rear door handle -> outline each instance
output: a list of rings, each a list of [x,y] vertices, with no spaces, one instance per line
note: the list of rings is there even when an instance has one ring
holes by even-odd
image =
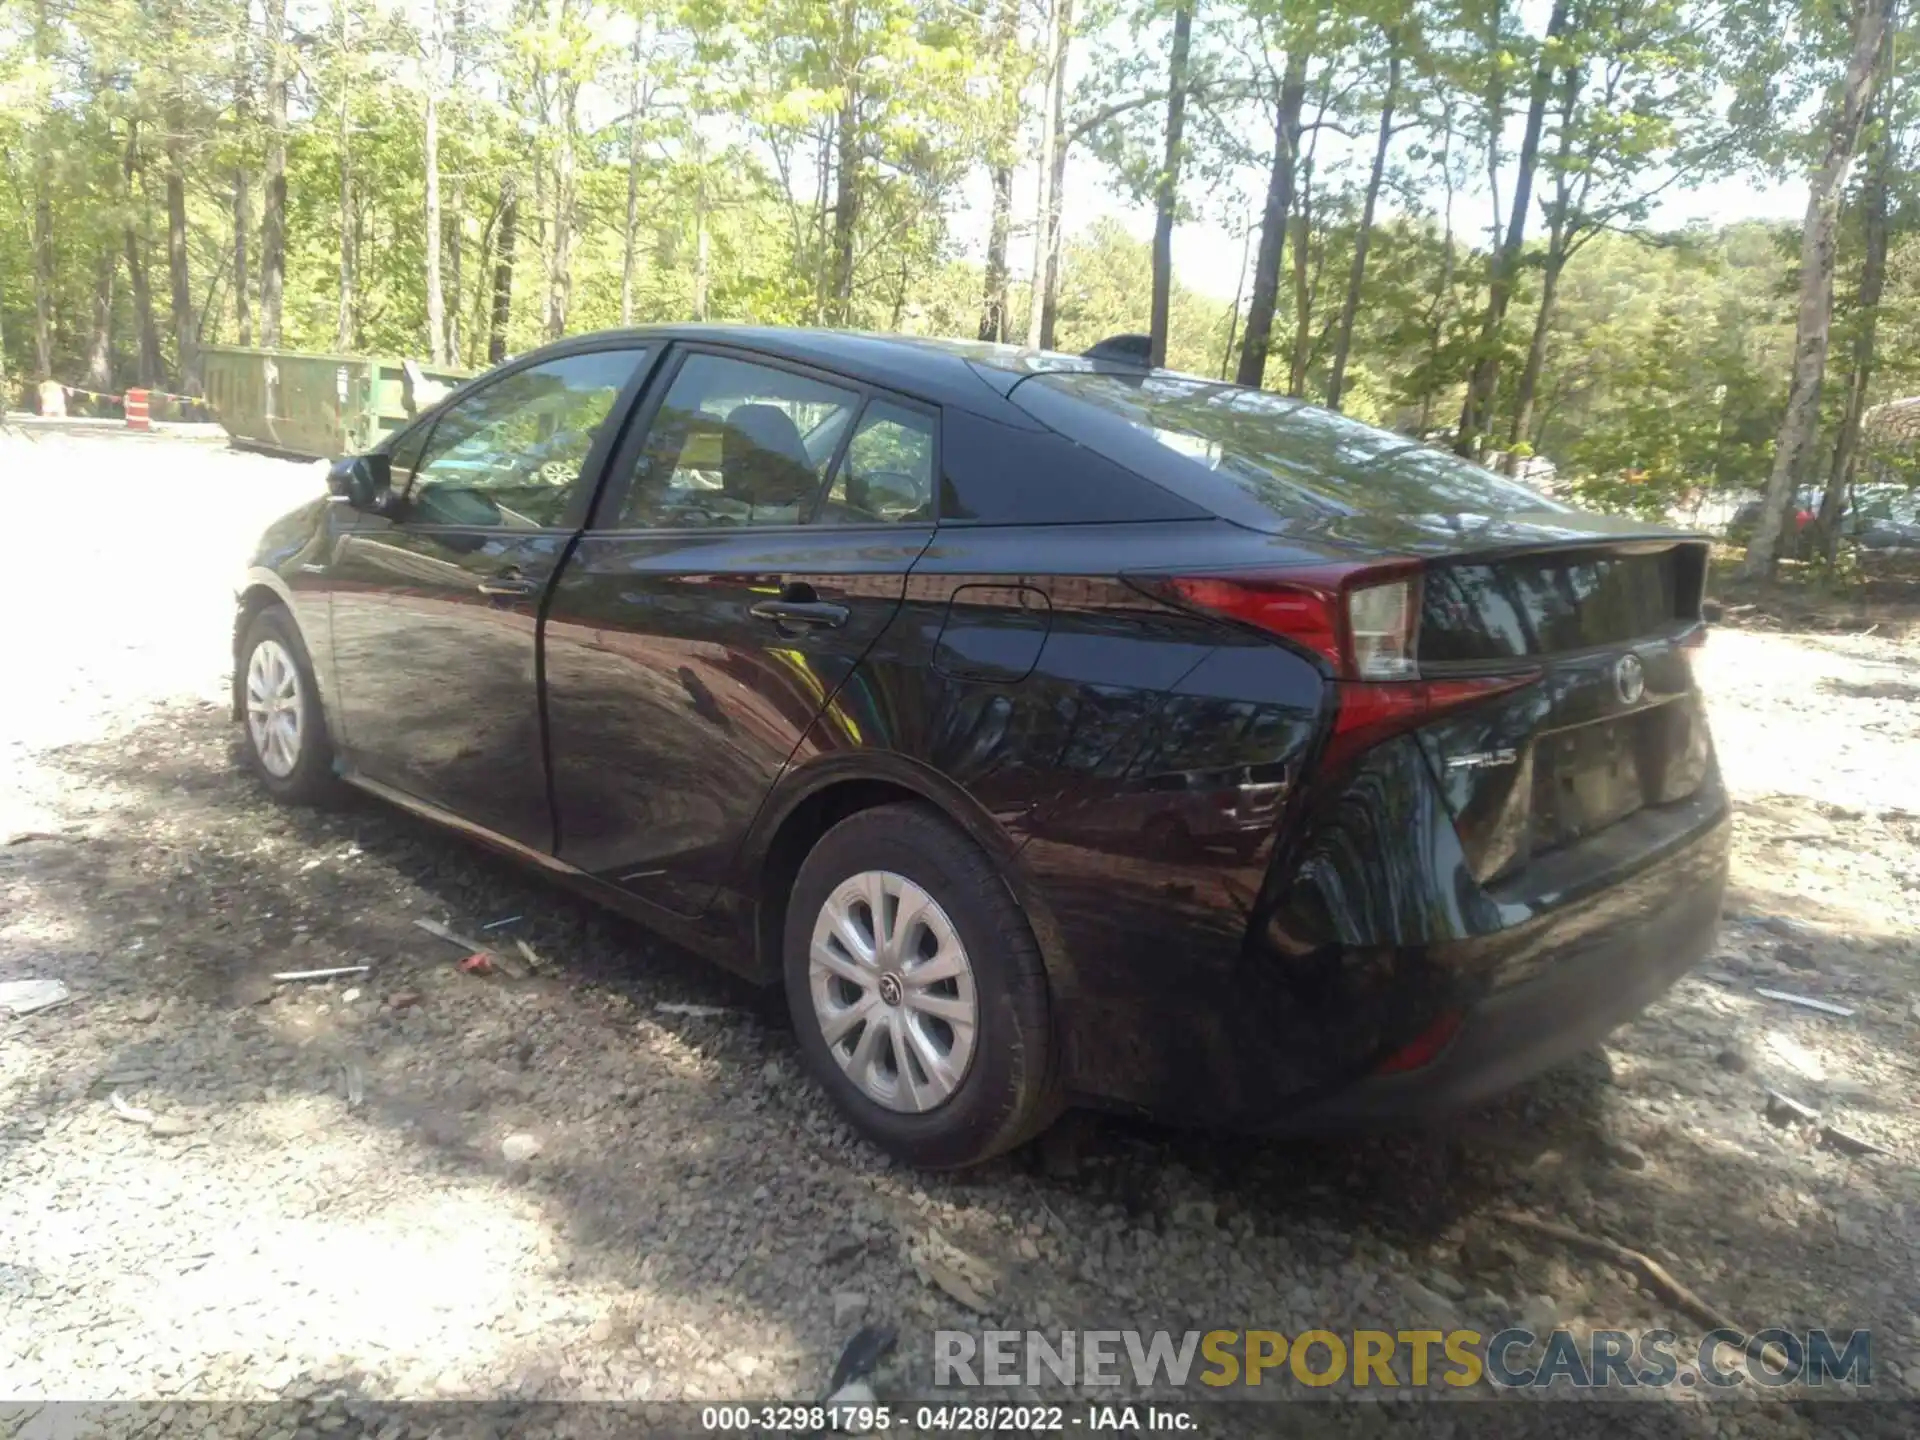
[[[533,595],[538,587],[536,582],[511,572],[479,581],[477,587],[480,594],[490,597],[503,598],[507,597],[522,598]]]
[[[846,606],[825,602],[778,599],[759,601],[752,606],[749,613],[755,617],[785,625],[796,625],[818,627],[837,627],[845,623],[850,613]]]

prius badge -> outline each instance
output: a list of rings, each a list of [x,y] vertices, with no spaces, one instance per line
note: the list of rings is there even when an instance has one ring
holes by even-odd
[[[1517,759],[1517,750],[1512,747],[1502,747],[1480,752],[1473,752],[1451,757],[1445,762],[1448,770],[1466,770],[1499,767],[1514,764]]]

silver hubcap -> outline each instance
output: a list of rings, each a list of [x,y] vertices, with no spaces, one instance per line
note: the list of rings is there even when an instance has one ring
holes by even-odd
[[[973,1053],[977,1026],[976,990],[969,960],[949,916],[927,892],[905,877],[886,871],[866,871],[846,879],[824,902],[815,923],[810,952],[810,988],[816,1016],[830,1053],[850,1079],[870,1098],[890,1110],[911,1113],[928,1111],[947,1101],[965,1078]]]
[[[291,656],[281,643],[271,638],[261,640],[252,651],[246,681],[247,718],[252,743],[266,771],[282,779],[292,773],[300,757],[302,714],[299,674]]]

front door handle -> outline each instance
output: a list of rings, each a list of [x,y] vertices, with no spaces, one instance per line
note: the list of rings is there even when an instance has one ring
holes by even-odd
[[[481,595],[496,598],[523,598],[533,595],[538,588],[536,582],[510,571],[505,573],[478,581],[477,589]]]
[[[778,599],[758,601],[750,609],[750,614],[757,618],[773,621],[782,625],[795,625],[815,627],[837,627],[845,623],[850,613],[847,607],[828,602]]]

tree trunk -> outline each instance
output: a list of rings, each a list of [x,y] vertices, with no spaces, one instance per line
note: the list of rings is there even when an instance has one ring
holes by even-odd
[[[1231,368],[1249,257],[1251,252],[1252,223],[1250,214],[1246,220],[1243,232],[1243,252],[1236,276],[1236,289],[1228,316],[1229,323],[1219,373],[1221,380],[1225,381]]]
[[[1149,331],[1150,339],[1149,364],[1158,367],[1166,362],[1172,278],[1172,241],[1181,166],[1192,17],[1192,3],[1184,3],[1176,10],[1171,48],[1164,159],[1155,194],[1155,226],[1152,247],[1152,288]]]
[[[1020,99],[1017,76],[1019,0],[1001,0],[995,31],[995,50],[998,66],[996,99],[999,107],[989,145],[989,169],[992,197],[979,335],[981,341],[1004,342],[1009,338],[1008,293],[1008,255],[1011,226],[1013,169],[1019,143]]]
[[[1337,326],[1326,399],[1327,408],[1339,412],[1345,384],[1345,373],[1362,290],[1375,212],[1393,132],[1393,119],[1402,64],[1396,31],[1389,34],[1388,76],[1383,97],[1376,146],[1355,239],[1346,293]]]
[[[465,179],[456,179],[452,188],[451,203],[443,221],[443,241],[445,249],[447,278],[446,309],[446,353],[450,364],[457,365],[464,363],[464,339],[462,316],[464,297],[463,272],[463,224],[465,196]]]
[[[169,107],[168,133],[164,147],[168,163],[165,188],[167,213],[169,298],[175,345],[175,375],[182,394],[198,395],[198,337],[190,284],[185,189],[184,120],[176,103]]]
[[[506,358],[507,334],[510,320],[518,224],[517,186],[513,176],[509,175],[503,179],[498,236],[492,280],[492,305],[487,352],[488,364],[499,364]]]
[[[1892,98],[1894,28],[1890,22],[1883,33],[1879,62],[1881,128],[1861,196],[1864,230],[1863,266],[1855,307],[1858,316],[1845,406],[1818,515],[1818,534],[1824,556],[1830,565],[1837,556],[1842,511],[1853,480],[1869,389],[1875,365],[1879,309],[1884,293],[1889,242],[1889,194],[1897,135]]]
[[[441,65],[440,0],[429,0],[429,37],[424,115],[424,206],[427,327],[430,358],[435,365],[446,364],[446,310],[442,265],[443,222],[440,189],[438,98]]]
[[[1558,284],[1568,259],[1564,236],[1557,232],[1551,236],[1543,270],[1541,294],[1526,359],[1515,396],[1515,407],[1509,434],[1504,470],[1508,475],[1519,476],[1524,459],[1523,450],[1530,446],[1534,407],[1545,359]]]
[[[442,221],[447,280],[446,311],[446,351],[450,364],[465,365],[468,328],[464,322],[467,302],[464,281],[464,222],[466,213],[467,181],[463,166],[457,164],[452,186],[449,212]],[[469,31],[468,0],[454,0],[452,20],[450,95],[462,95]],[[476,274],[485,274],[485,256],[482,252]],[[456,135],[460,130],[461,112],[457,108],[455,119]],[[484,287],[476,285],[476,298],[483,295]],[[477,313],[473,331],[478,332]]]
[[[829,317],[842,327],[850,323],[854,277],[854,243],[860,203],[859,174],[861,161],[860,92],[858,87],[857,0],[843,0],[840,18],[842,100],[835,127],[834,196],[831,251]]]
[[[1584,68],[1575,64],[1564,71],[1559,119],[1559,143],[1555,166],[1554,198],[1548,210],[1549,231],[1540,302],[1536,312],[1527,358],[1517,389],[1503,469],[1509,476],[1519,476],[1531,441],[1535,399],[1542,374],[1558,283],[1575,243],[1571,230],[1573,199],[1571,156],[1579,96],[1585,82]],[[1581,199],[1586,193],[1586,180],[1582,180]]]
[[[115,246],[103,246],[96,262],[92,334],[86,376],[86,386],[103,394],[113,394],[112,343],[113,298],[119,259]]]
[[[339,152],[338,218],[340,238],[339,287],[336,333],[336,349],[346,353],[352,349],[354,308],[353,291],[355,278],[353,233],[354,227],[351,158],[351,77],[347,70],[350,50],[349,12],[346,0],[337,0],[339,57],[342,72],[337,125]]]
[[[1778,434],[1769,485],[1740,574],[1751,580],[1770,577],[1790,496],[1813,444],[1830,336],[1839,201],[1877,73],[1876,60],[1889,17],[1892,0],[1863,0],[1856,15],[1852,50],[1839,102],[1834,108],[1822,162],[1811,177],[1801,251],[1799,301],[1787,406]]]
[[[559,141],[555,157],[553,199],[553,228],[546,331],[548,340],[559,339],[566,333],[571,301],[571,257],[574,235],[575,171],[575,105],[577,101],[577,87],[569,81],[562,83],[563,102]]]
[[[1058,192],[1063,179],[1065,148],[1064,128],[1065,88],[1073,0],[1052,0],[1049,17],[1040,154],[1038,158],[1039,191],[1036,212],[1033,269],[1026,340],[1029,346],[1045,348],[1051,345],[1057,283],[1061,198]]]
[[[633,323],[637,242],[640,145],[640,120],[642,101],[643,32],[637,28],[633,44],[627,147],[627,186],[621,281],[620,324],[627,327]]]
[[[42,381],[52,378],[53,274],[51,185],[51,127],[43,122],[35,126],[32,239],[34,295],[35,380]],[[51,39],[46,0],[36,0],[33,29],[33,48],[36,64],[49,65]]]
[[[161,359],[158,329],[153,310],[149,278],[144,259],[144,225],[137,222],[133,190],[134,178],[141,165],[138,148],[137,124],[130,122],[123,164],[125,207],[123,242],[127,262],[137,330],[137,384],[150,389],[159,383]],[[146,208],[143,185],[139,221],[143,221]]]
[[[859,204],[858,181],[859,156],[858,131],[858,94],[849,78],[846,93],[836,124],[835,195],[834,201],[828,318],[842,327],[850,323],[854,264],[854,238]]]
[[[1320,134],[1319,122],[1325,118],[1330,99],[1333,76],[1329,72],[1317,107],[1313,141],[1307,147],[1296,184],[1298,217],[1293,226],[1292,263],[1294,318],[1287,395],[1302,398],[1314,347],[1312,321],[1318,286],[1318,269],[1312,257],[1314,226],[1312,207],[1315,155]]]
[[[1506,313],[1522,261],[1523,246],[1546,109],[1552,86],[1554,43],[1566,33],[1572,0],[1554,0],[1543,43],[1533,71],[1527,115],[1510,204],[1505,237],[1491,263],[1488,305],[1483,318],[1478,358],[1472,370],[1454,448],[1462,456],[1477,456],[1488,427],[1499,375],[1499,343]]]
[[[251,204],[248,175],[244,167],[236,167],[233,184],[232,256],[236,330],[236,341],[240,346],[252,345],[252,326],[248,237]]]
[[[1008,249],[1010,236],[1013,171],[1011,166],[1002,164],[991,167],[992,207],[979,338],[991,342],[1004,342],[1008,336]]]
[[[696,183],[695,208],[695,267],[693,277],[692,305],[694,320],[705,322],[708,315],[709,266],[709,233],[704,169]]]
[[[232,243],[233,288],[237,344],[248,347],[252,342],[249,248],[251,217],[250,177],[247,165],[247,155],[252,139],[252,85],[251,76],[252,48],[250,42],[244,40],[238,45],[234,92],[234,111],[238,156],[233,173],[232,224]],[[244,32],[249,22],[249,7],[243,3],[238,7],[240,24]]]
[[[260,262],[261,266],[260,344],[271,349],[282,344],[282,311],[285,271],[286,157],[288,117],[288,89],[284,52],[285,0],[266,0],[263,43],[265,54],[265,88],[268,134],[263,184],[263,212]]]
[[[1278,99],[1274,149],[1236,378],[1238,384],[1258,389],[1263,382],[1271,340],[1287,228],[1292,209],[1295,172],[1309,54],[1305,48],[1297,45],[1288,55]]]

